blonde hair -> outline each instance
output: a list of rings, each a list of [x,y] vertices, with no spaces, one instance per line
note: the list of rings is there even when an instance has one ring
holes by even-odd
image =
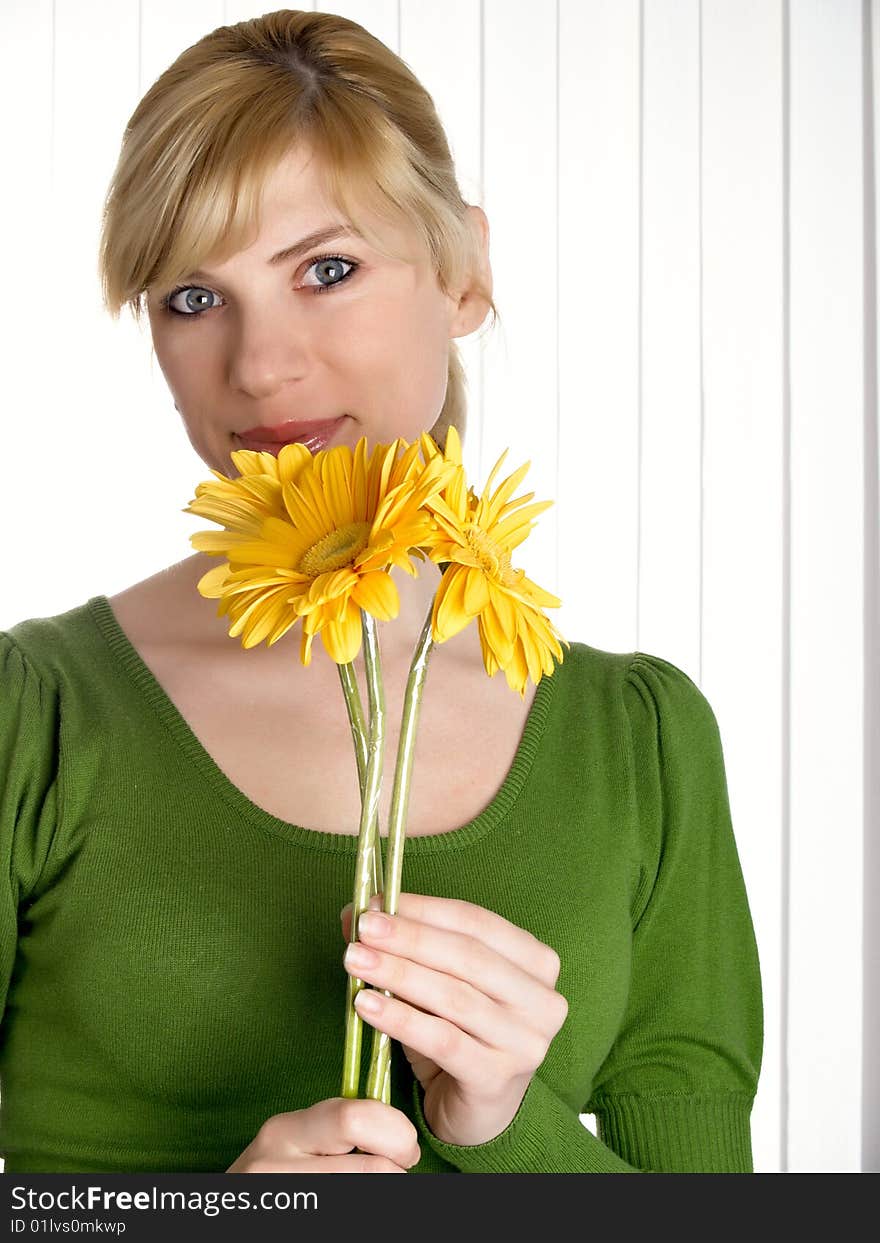
[[[221,26],[184,51],[148,89],[129,120],[104,207],[98,265],[105,306],[115,319],[126,303],[140,324],[149,287],[169,288],[205,262],[222,262],[257,239],[261,189],[278,162],[300,141],[307,143],[326,172],[330,199],[375,248],[388,255],[388,246],[358,215],[359,204],[395,225],[403,219],[418,230],[445,295],[469,279],[491,308],[494,323],[499,317],[490,290],[480,278],[480,240],[468,219],[445,134],[430,95],[399,56],[359,24],[331,13],[281,10],[232,25]],[[463,442],[466,424],[466,377],[456,341],[450,340],[446,397],[431,434],[443,448],[449,426],[454,424]]]

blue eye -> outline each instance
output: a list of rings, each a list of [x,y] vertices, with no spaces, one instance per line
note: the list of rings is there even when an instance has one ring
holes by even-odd
[[[339,278],[330,283],[302,287],[311,289],[316,295],[329,292],[345,282],[357,269],[360,265],[339,255],[323,255],[311,260],[307,271],[321,264],[327,264],[339,271],[341,264],[348,268]],[[170,304],[178,294],[194,290],[209,296],[215,296],[212,291],[205,287],[180,285],[169,292],[160,302],[161,307],[171,313],[186,318],[200,318],[205,310],[216,309],[210,306],[182,311]]]
[[[339,265],[345,265],[350,270],[341,274],[338,280],[334,280],[331,284],[313,286],[314,292],[319,293],[328,292],[342,284],[360,265],[337,255],[324,255],[311,261],[308,270],[323,263],[327,263],[339,271]]]

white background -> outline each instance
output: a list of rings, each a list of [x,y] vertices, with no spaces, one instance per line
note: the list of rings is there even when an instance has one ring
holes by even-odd
[[[607,650],[656,653],[685,669],[707,695],[721,727],[733,819],[759,945],[765,996],[765,1059],[751,1123],[757,1172],[880,1171],[880,844],[880,750],[875,129],[880,11],[867,0],[363,0],[331,8],[364,24],[408,62],[433,96],[450,139],[466,199],[483,204],[490,220],[495,292],[504,327],[464,342],[472,395],[465,464],[478,487],[505,446],[510,467],[532,460],[523,488],[557,503],[540,517],[519,562],[564,604],[552,617],[566,636]],[[218,25],[259,15],[260,8],[216,0],[8,0],[0,7],[3,279],[0,319],[2,437],[0,627],[74,608],[96,593],[111,594],[192,553],[187,536],[207,524],[180,512],[208,471],[190,446],[149,344],[127,313],[115,324],[101,306],[96,260],[100,213],[126,122],[144,91],[179,53]]]

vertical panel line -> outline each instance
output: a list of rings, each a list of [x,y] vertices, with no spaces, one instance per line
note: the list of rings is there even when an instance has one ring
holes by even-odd
[[[700,443],[699,448],[700,491],[698,577],[698,684],[703,685],[704,643],[704,572],[705,550],[705,388],[704,365],[704,290],[703,267],[704,245],[703,194],[703,76],[704,70],[703,41],[703,0],[699,0],[698,6],[698,176],[698,346]]]
[[[864,319],[864,620],[863,642],[864,664],[863,716],[864,728],[863,778],[864,784],[863,821],[862,1097],[861,1172],[880,1172],[880,986],[878,982],[878,959],[880,955],[880,910],[877,899],[877,881],[880,870],[880,845],[870,827],[880,823],[880,767],[876,750],[880,736],[880,657],[876,637],[880,632],[880,506],[878,472],[877,277],[874,48],[872,0],[862,0],[863,137]]]
[[[560,210],[561,206],[560,183],[560,106],[561,84],[560,33],[560,0],[556,0],[556,110],[555,159],[556,215],[555,301],[556,333],[555,345],[556,357],[556,464],[555,493],[558,497],[561,474],[561,451],[560,316]],[[554,591],[558,594],[561,590],[561,558],[560,554],[561,530],[557,513],[555,547],[555,584]]]
[[[642,516],[642,466],[643,376],[643,334],[644,232],[644,145],[645,111],[644,26],[644,0],[639,0],[638,62],[639,118],[638,147],[638,267],[637,312],[637,428],[636,565],[636,649],[641,650],[641,538]]]
[[[782,753],[781,757],[782,789],[781,861],[780,1042],[780,1142],[781,1172],[789,1172],[789,1111],[790,1107],[788,1047],[789,1043],[791,828],[790,786],[791,782],[791,401],[791,331],[790,312],[791,290],[790,229],[791,215],[791,153],[790,130],[791,86],[790,51],[790,0],[782,0],[782,29],[782,199],[783,323],[782,328],[783,348],[782,511],[783,527],[782,550]]]
[[[138,95],[140,97],[143,91],[143,0],[138,0],[138,24],[137,22],[138,35],[137,58],[138,56],[137,69]]]
[[[485,77],[485,0],[480,0],[479,17],[479,75],[480,79],[479,102],[480,117],[479,130],[479,157],[480,201],[485,212],[486,206],[485,162],[486,98]],[[479,352],[480,400],[480,433],[478,457],[480,478],[485,474],[485,458],[486,388],[485,348],[481,345]]]
[[[56,95],[55,83],[56,77],[56,0],[52,0],[51,27],[51,57],[50,80],[50,132],[49,139],[50,197],[54,202],[56,181],[55,174],[55,117]]]

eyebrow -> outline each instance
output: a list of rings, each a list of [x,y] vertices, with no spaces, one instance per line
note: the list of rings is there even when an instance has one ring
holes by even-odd
[[[343,237],[357,237],[363,240],[363,235],[354,228],[339,224],[334,224],[318,229],[291,245],[279,251],[266,261],[268,266],[278,266],[289,259],[298,257],[315,247]],[[204,277],[211,280],[211,274],[205,270],[200,269],[187,274],[187,279]]]

